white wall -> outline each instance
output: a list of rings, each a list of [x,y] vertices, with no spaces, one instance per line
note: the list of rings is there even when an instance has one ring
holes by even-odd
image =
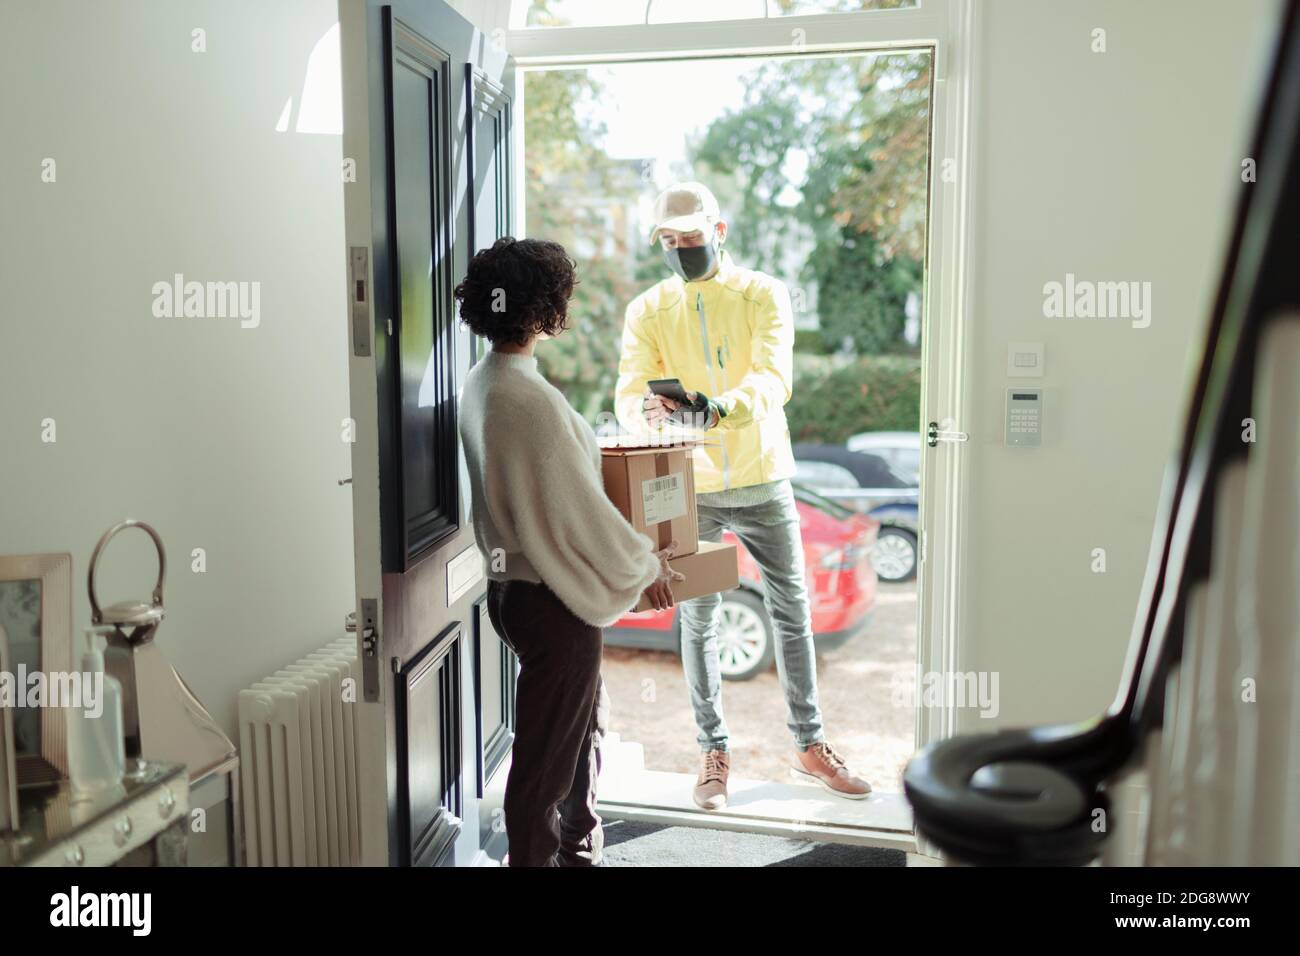
[[[1002,0],[978,4],[983,24],[976,195],[977,249],[967,371],[970,385],[967,586],[961,613],[961,670],[1000,672],[1001,726],[1080,719],[1105,709],[1117,687],[1147,555],[1162,472],[1179,434],[1227,233],[1277,10],[1275,2],[1222,3],[1215,0],[1091,0],[1085,3]],[[1153,313],[1150,328],[1134,329],[1125,320],[1044,319],[1042,286],[1071,272],[1086,279],[1151,281]],[[1007,344],[1018,339],[1046,343],[1044,386],[1044,443],[1036,450],[1004,448],[1002,440]],[[988,730],[995,722],[964,712],[963,730]],[[1091,53],[1091,31],[1106,29],[1107,53]],[[1106,549],[1106,574],[1091,571],[1094,548]]]
[[[227,730],[233,733],[235,693],[253,680],[338,636],[353,602],[350,489],[335,484],[351,470],[339,423],[348,414],[340,136],[295,132],[308,56],[338,16],[333,0],[209,0],[178,3],[161,0],[8,0],[0,11],[0,112],[4,125],[0,164],[0,416],[4,453],[0,476],[0,554],[69,551],[74,558],[74,619],[79,630],[90,622],[84,581],[91,551],[101,532],[126,515],[153,523],[165,539],[170,562],[160,646]],[[241,330],[237,319],[154,318],[151,287],[179,272],[193,279],[261,282],[261,325]],[[100,594],[105,601],[147,597],[153,586],[153,557],[145,535],[127,531],[108,551]],[[288,97],[295,100],[288,133],[274,131]],[[56,419],[57,443],[41,443],[41,420]],[[207,53],[191,53],[191,29],[206,30]],[[207,573],[192,573],[189,554],[206,549]],[[56,160],[57,182],[40,181],[45,157]]]
[[[347,410],[339,136],[295,131],[308,55],[337,18],[333,0],[104,0],[16,0],[0,10],[0,114],[6,118],[0,162],[0,419],[5,455],[0,471],[0,554],[69,550],[74,556],[76,626],[89,623],[83,576],[97,535],[124,515],[154,522],[169,545],[168,617],[159,642],[228,731],[238,688],[338,634],[352,599],[350,492],[335,483],[351,469],[338,427]],[[997,0],[980,4],[983,22],[974,317],[970,332],[968,588],[962,610],[962,669],[1000,671],[1001,724],[1077,719],[1103,708],[1115,690],[1145,561],[1161,472],[1172,447],[1218,264],[1276,3]],[[1042,318],[1042,285],[1069,272],[1092,279],[1152,281],[1155,319],[1142,331],[1118,322]],[[1006,450],[1000,443],[1006,342],[1032,339],[1047,343],[1046,442],[1040,450]],[[192,279],[261,282],[261,326],[242,330],[235,319],[155,319],[152,286],[179,271]],[[152,583],[152,558],[143,535],[113,545],[101,590],[106,601],[146,595]],[[457,0],[452,4],[486,31],[506,24],[504,0]],[[1090,53],[1090,30],[1107,28],[1108,53]],[[1091,573],[1091,550],[1107,548],[1107,574]],[[192,573],[189,552],[206,548],[208,572]],[[192,29],[207,30],[207,53],[190,52]],[[41,443],[41,420],[55,418],[58,442]],[[44,158],[57,161],[57,182],[40,182]],[[290,132],[274,129],[291,95]]]

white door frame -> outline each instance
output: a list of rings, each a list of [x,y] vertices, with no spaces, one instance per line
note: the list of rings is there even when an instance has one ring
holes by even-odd
[[[974,90],[977,80],[978,21],[975,0],[921,0],[911,9],[716,22],[510,30],[504,40],[518,67],[517,103],[524,104],[522,73],[529,70],[587,66],[600,63],[732,56],[864,52],[930,48],[933,52],[932,134],[922,366],[923,371],[922,422],[938,421],[945,430],[966,431],[965,329],[972,303],[973,170],[975,153]],[[917,747],[954,734],[957,714],[947,699],[932,707],[921,706],[920,681],[923,674],[952,672],[957,666],[962,591],[965,487],[963,461],[970,443],[942,443],[922,455],[920,562],[918,573]],[[516,153],[517,196],[523,197],[523,123],[519,124],[520,147]],[[525,228],[523,203],[518,211],[522,234]]]
[[[355,714],[358,738],[373,744],[358,749],[358,788],[360,805],[362,864],[369,867],[389,865],[388,796],[385,713],[383,702],[368,702],[358,693]],[[382,596],[379,500],[379,440],[375,428],[357,428],[351,447],[354,553],[368,559],[354,561],[355,596]],[[372,203],[382,202],[382,197],[371,197],[369,83],[341,83],[343,156],[355,162],[355,180],[347,183],[344,190],[346,249],[370,249],[373,243]],[[339,2],[341,76],[368,76],[368,29],[366,4],[360,0]],[[349,413],[354,422],[375,422],[378,417],[377,375],[374,356],[357,357],[349,335]],[[364,273],[348,256],[349,284],[363,278],[366,289],[373,289],[372,256],[366,255]],[[367,625],[358,613],[358,639]],[[349,330],[355,320],[349,306]],[[362,320],[372,322],[368,308]]]

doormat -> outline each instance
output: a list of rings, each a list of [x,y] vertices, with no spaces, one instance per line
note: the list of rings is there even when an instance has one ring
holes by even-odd
[[[901,867],[906,865],[904,851],[814,841],[780,836],[610,819],[604,821],[605,839],[604,865],[610,867],[644,866],[687,867]]]

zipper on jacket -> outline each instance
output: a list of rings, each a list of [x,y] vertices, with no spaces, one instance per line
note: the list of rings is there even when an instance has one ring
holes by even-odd
[[[714,375],[713,366],[713,357],[711,352],[706,319],[703,303],[702,293],[697,292],[696,303],[696,309],[699,317],[704,356],[711,390],[714,398],[719,393],[717,389],[717,380]],[[720,437],[719,445],[721,453],[724,490],[730,490],[728,458],[725,443],[725,437]]]

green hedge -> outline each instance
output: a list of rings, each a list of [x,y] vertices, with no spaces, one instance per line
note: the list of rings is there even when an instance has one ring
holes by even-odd
[[[845,360],[806,354],[796,354],[793,396],[785,408],[794,442],[843,443],[849,436],[866,431],[889,430],[912,431],[920,428],[921,373],[919,356],[877,355]]]
[[[828,355],[832,353],[833,349],[827,347],[822,331],[818,329],[797,329],[795,333],[794,346],[796,353],[802,353],[820,355]]]

